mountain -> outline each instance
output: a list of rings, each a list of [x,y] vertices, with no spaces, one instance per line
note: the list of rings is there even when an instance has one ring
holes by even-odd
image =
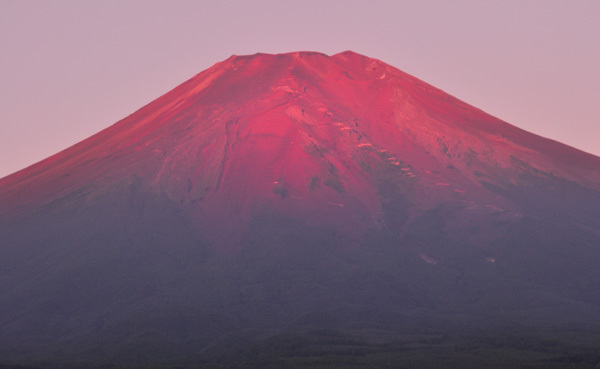
[[[331,56],[313,52],[235,56],[214,65],[107,129],[51,157],[0,180],[0,365],[81,366],[113,365],[136,367],[175,365],[199,367],[308,367],[405,365],[410,368],[460,351],[462,363],[485,359],[504,367],[523,362],[591,365],[600,359],[592,350],[600,340],[600,158],[525,131],[493,117],[381,61],[347,51]],[[511,363],[509,350],[522,352]]]

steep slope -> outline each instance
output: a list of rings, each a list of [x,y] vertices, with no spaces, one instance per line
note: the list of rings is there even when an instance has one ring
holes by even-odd
[[[600,158],[518,129],[460,101],[380,61],[347,51],[333,56],[310,52],[270,55],[234,56],[209,68],[118,123],[68,149],[0,181],[1,310],[0,356],[18,361],[26,351],[35,359],[71,362],[104,358],[143,366],[149,362],[199,360],[229,334],[243,332],[253,339],[284,330],[294,331],[325,326],[340,329],[422,329],[424,325],[490,327],[490,316],[504,324],[567,325],[588,324],[599,327],[600,295],[594,283],[600,275],[595,261],[600,255]]]

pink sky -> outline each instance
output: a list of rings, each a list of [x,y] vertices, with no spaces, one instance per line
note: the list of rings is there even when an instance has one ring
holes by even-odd
[[[512,124],[600,156],[600,21],[600,1],[476,1],[373,1],[149,1],[32,1],[0,0],[0,178],[21,169],[65,148],[118,121],[195,74],[233,54],[273,53],[304,50],[312,50],[332,54],[348,49],[382,60]]]

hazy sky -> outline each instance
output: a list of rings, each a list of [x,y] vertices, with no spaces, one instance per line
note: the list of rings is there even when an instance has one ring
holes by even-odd
[[[118,121],[197,73],[233,54],[273,53],[304,50],[312,50],[332,54],[349,49],[382,60],[510,123],[543,136],[555,139],[600,156],[600,0],[495,1],[477,0],[404,1],[400,0],[336,1],[281,0],[267,1],[121,1],[50,1],[0,0],[0,178],[59,151]]]

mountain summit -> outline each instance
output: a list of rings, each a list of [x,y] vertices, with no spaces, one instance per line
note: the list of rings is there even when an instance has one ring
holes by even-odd
[[[600,326],[599,254],[600,250],[600,158],[522,130],[489,115],[381,61],[347,51],[331,56],[314,52],[233,56],[207,69],[111,127],[43,161],[0,180],[0,311],[0,356],[12,363],[115,363],[126,365],[223,362],[223,355],[239,354],[274,337],[325,328],[366,344],[398,339],[405,331],[434,334],[459,326],[485,331],[497,326]]]

